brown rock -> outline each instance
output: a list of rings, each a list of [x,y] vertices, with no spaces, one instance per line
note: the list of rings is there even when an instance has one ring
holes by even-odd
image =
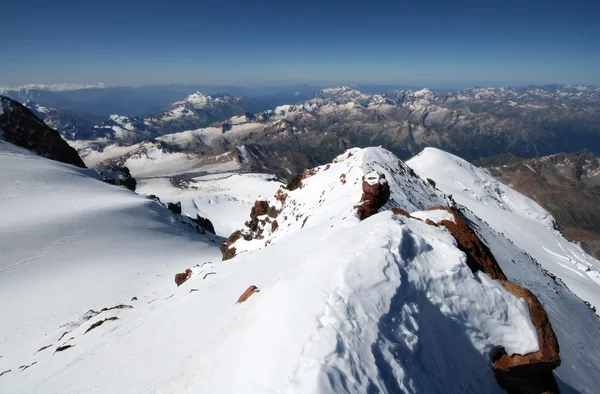
[[[279,226],[277,220],[274,220],[271,225],[271,231],[274,232],[278,227]]]
[[[267,210],[269,209],[269,206],[267,201],[256,201],[254,206],[251,210],[250,217],[253,219],[257,217],[257,216],[261,216],[267,214]]]
[[[192,270],[190,269],[186,269],[184,273],[179,273],[175,275],[175,283],[176,283],[178,287],[189,279],[192,275]]]
[[[288,196],[287,192],[286,194],[280,187],[276,193],[274,197],[283,204],[284,204]]]
[[[411,215],[406,211],[400,208],[391,208],[392,213],[395,215],[399,215],[407,217],[411,217]]]
[[[390,197],[390,190],[389,185],[385,179],[385,175],[378,173],[376,178],[367,180],[363,176],[362,190],[363,188],[363,194],[361,198],[361,204],[356,206],[357,211],[360,219],[363,220],[378,212],[379,209],[383,207]]]
[[[432,219],[427,218],[426,217],[425,223],[429,225],[437,227],[439,225],[431,220]]]
[[[223,257],[222,261],[229,260],[235,256],[236,249],[230,245],[234,244],[242,235],[242,231],[238,230],[233,232],[227,240],[220,247]]]
[[[290,180],[286,186],[286,188],[288,191],[292,191],[298,189],[301,183],[302,177],[302,175],[301,174],[294,177]]]
[[[500,279],[505,280],[507,279],[490,250],[486,245],[482,243],[480,239],[456,209],[443,207],[434,207],[429,210],[435,210],[442,209],[447,211],[453,215],[455,223],[448,220],[441,221],[440,224],[446,227],[456,239],[459,249],[467,255],[467,264],[473,272],[480,271],[484,272],[493,279]]]
[[[504,352],[494,362],[494,371],[499,384],[510,393],[559,393],[552,371],[561,364],[558,341],[554,333],[545,309],[536,296],[527,289],[506,280],[500,280],[501,284],[513,295],[526,301],[528,305],[530,317],[533,324],[536,328],[539,342],[539,351],[525,355],[516,354],[509,356]]]
[[[266,213],[268,217],[275,218],[278,216],[279,212],[276,208],[269,206]]]
[[[253,294],[260,291],[257,286],[253,285],[252,285],[248,287],[248,288],[238,299],[236,303],[242,303],[244,302]]]

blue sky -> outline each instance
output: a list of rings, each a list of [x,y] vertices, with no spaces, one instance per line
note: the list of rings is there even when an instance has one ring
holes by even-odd
[[[600,5],[593,1],[552,2],[527,0],[495,2],[473,1],[411,1],[343,3],[304,1],[163,1],[159,2],[106,0],[97,2],[31,0],[4,2],[0,12],[0,87],[32,83],[102,83],[118,85],[137,85],[157,83],[190,83],[229,84],[246,86],[305,83],[320,84],[363,83],[456,86],[478,84],[580,83],[600,85]]]

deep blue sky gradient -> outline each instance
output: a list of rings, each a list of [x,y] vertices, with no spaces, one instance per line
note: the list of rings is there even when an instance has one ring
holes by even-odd
[[[359,3],[338,3],[313,1],[160,1],[29,1],[6,1],[0,8],[0,87],[32,83],[98,83],[129,85],[173,83],[235,84],[245,86],[300,83],[327,84],[354,83],[409,84],[440,86],[456,86],[478,84],[580,83],[600,85],[600,6],[598,1],[581,0],[556,2],[534,0],[493,2],[432,0],[403,2],[364,1]]]

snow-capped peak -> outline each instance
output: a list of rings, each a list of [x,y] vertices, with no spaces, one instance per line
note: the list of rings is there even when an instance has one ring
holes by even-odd
[[[192,104],[194,107],[199,108],[203,107],[210,103],[212,100],[212,96],[209,95],[205,95],[198,91],[197,92],[189,95],[184,101]]]

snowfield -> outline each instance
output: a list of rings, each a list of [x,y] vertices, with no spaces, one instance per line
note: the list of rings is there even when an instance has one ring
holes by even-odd
[[[407,162],[419,175],[433,179],[440,190],[447,194],[451,194],[456,202],[469,208],[475,214],[488,223],[491,228],[503,234],[517,246],[530,254],[545,268],[562,279],[569,288],[580,297],[600,309],[600,262],[586,253],[578,246],[564,239],[555,228],[554,218],[535,202],[496,180],[484,171],[455,156],[434,148],[426,148],[424,151]]]
[[[538,337],[530,319],[527,304],[482,273],[472,274],[452,235],[444,228],[429,225],[417,219],[392,214],[387,208],[397,207],[438,222],[447,218],[443,211],[423,212],[432,206],[449,204],[445,195],[408,170],[405,164],[383,148],[352,149],[302,181],[304,186],[288,193],[284,202],[272,196],[280,185],[256,174],[202,174],[189,182],[202,190],[182,192],[184,210],[212,209],[210,219],[221,232],[233,227],[229,204],[214,203],[225,195],[245,203],[258,193],[279,209],[279,228],[265,232],[265,239],[235,242],[239,255],[223,263],[217,246],[225,239],[197,234],[161,205],[122,188],[98,182],[92,170],[83,170],[48,160],[0,141],[0,298],[11,302],[0,302],[0,393],[239,393],[502,393],[491,368],[490,351],[502,345],[508,353],[524,354],[538,350]],[[529,287],[545,305],[561,345],[562,366],[555,371],[561,389],[593,393],[600,384],[600,323],[588,307],[557,281],[552,281],[528,254],[467,210],[476,232],[486,242],[511,280]],[[361,199],[363,175],[384,174],[391,191],[390,199],[381,212],[360,222],[355,207]],[[141,181],[139,192],[162,190],[166,196],[174,192],[162,177]],[[172,278],[191,267],[192,277],[178,288]],[[260,290],[242,304],[235,301],[252,284]],[[541,220],[538,225],[559,239]],[[209,200],[199,203],[198,194],[205,194]],[[443,188],[440,176],[430,176]]]

